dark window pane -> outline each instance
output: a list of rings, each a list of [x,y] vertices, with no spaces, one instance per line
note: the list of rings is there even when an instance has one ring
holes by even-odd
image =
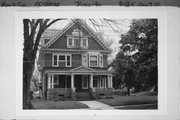
[[[57,55],[54,55],[54,65],[57,65]]]
[[[69,45],[72,45],[72,38],[68,38]]]
[[[65,56],[59,56],[59,60],[65,60]]]
[[[77,37],[75,40],[74,38],[74,46],[80,46],[80,41]]]

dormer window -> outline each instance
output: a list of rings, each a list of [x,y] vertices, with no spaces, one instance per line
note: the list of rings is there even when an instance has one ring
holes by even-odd
[[[88,37],[90,36],[84,36],[83,32],[81,31],[83,30],[75,29],[74,29],[71,35],[66,35],[67,37],[67,48],[80,48],[87,49],[88,47]]]
[[[88,46],[88,39],[86,38],[82,38],[81,41],[81,43],[82,41],[81,46],[86,46],[84,47]]]

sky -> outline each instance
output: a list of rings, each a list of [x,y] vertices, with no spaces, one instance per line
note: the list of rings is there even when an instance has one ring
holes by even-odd
[[[102,19],[90,19],[92,20],[85,19],[86,23],[96,32],[97,32],[102,35],[105,41],[107,41],[107,43],[111,41],[113,43],[109,46],[112,50],[112,52],[108,57],[108,63],[110,63],[115,59],[117,52],[118,54],[119,48],[119,42],[121,38],[121,34],[125,33],[129,30],[130,26],[131,19],[117,19],[113,20],[116,22],[107,21],[103,22]],[[62,20],[64,21],[59,21],[53,24],[49,29],[59,29],[59,30],[65,27],[69,22],[69,20]],[[98,26],[95,24],[102,25],[97,27]]]

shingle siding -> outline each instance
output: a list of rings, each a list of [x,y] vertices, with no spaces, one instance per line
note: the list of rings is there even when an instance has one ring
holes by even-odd
[[[82,55],[80,54],[72,54],[72,67],[77,67],[82,66]]]
[[[44,63],[45,67],[52,67],[52,54],[50,53],[46,53],[44,57]]]

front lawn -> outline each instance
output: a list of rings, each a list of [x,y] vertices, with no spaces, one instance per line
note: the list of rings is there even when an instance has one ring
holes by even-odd
[[[36,109],[75,109],[88,108],[88,106],[79,102],[73,101],[49,101],[45,100],[41,101],[34,101],[36,100],[32,101],[33,108]]]
[[[116,106],[131,105],[135,105],[146,104],[150,104],[157,103],[157,96],[114,96],[114,98],[112,99],[100,99],[96,101],[98,101],[112,106]]]

